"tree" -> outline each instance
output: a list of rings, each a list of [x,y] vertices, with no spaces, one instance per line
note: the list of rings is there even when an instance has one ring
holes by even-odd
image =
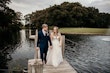
[[[41,10],[34,12],[31,14],[29,14],[30,18],[30,22],[31,22],[33,26],[31,27],[39,27],[37,28],[41,27],[41,24],[46,23],[50,26],[52,26],[56,25],[60,27],[83,27],[98,28],[104,28],[110,26],[110,14],[106,13],[99,13],[99,10],[97,8],[93,7],[87,7],[83,6],[78,2],[73,3],[65,2],[60,5],[55,5],[50,7],[43,10]]]
[[[1,7],[0,14],[0,20],[1,18],[0,23],[0,30],[11,30],[9,31],[14,30],[19,30],[20,28],[21,23],[17,20],[19,20],[19,17],[18,17],[16,12],[8,7],[7,4],[11,3],[10,2],[10,0],[0,0],[0,9]]]

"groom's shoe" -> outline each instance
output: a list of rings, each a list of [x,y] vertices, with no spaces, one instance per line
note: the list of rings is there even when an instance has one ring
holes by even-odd
[[[43,65],[43,69],[44,71],[45,64],[44,60],[42,63]]]
[[[46,60],[42,62],[45,64],[48,62]]]

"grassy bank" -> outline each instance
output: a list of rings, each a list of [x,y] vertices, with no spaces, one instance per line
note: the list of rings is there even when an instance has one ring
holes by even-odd
[[[110,31],[110,29],[104,28],[60,28],[59,31],[64,34],[102,34],[103,35],[107,33],[108,31],[109,29]]]

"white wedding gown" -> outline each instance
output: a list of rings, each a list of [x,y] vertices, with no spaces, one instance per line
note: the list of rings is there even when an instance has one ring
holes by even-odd
[[[63,63],[62,51],[62,47],[58,46],[60,45],[59,37],[60,38],[59,36],[53,36],[52,42],[52,46],[53,48],[52,49],[48,49],[47,58],[47,65],[54,65],[52,66],[57,67],[62,61]]]

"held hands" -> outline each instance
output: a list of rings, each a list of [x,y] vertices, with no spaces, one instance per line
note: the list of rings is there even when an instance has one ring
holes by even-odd
[[[61,45],[60,43],[59,47],[63,46]]]
[[[54,47],[51,46],[48,48],[52,49]]]
[[[38,47],[36,47],[37,52],[40,48]]]

